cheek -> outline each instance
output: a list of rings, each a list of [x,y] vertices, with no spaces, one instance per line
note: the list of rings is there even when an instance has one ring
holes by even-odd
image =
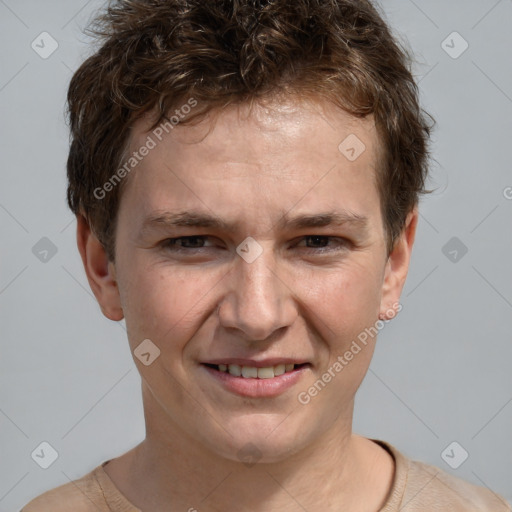
[[[188,269],[184,270],[169,266],[165,267],[156,265],[141,267],[134,266],[129,271],[130,278],[124,281],[124,286],[120,289],[130,345],[134,348],[141,340],[148,338],[160,347],[177,349],[184,344],[197,328],[198,323],[203,316],[208,314],[211,308],[208,300],[211,295],[209,291],[213,290],[220,277],[215,273],[195,273]]]
[[[375,262],[368,262],[368,264],[348,265],[330,273],[322,274],[318,272],[311,274],[301,282],[307,289],[308,300],[311,308],[320,321],[319,326],[326,339],[331,339],[333,343],[342,345],[347,343],[347,337],[355,337],[369,325],[373,325],[378,318],[380,303],[382,281],[380,273],[376,271]]]
[[[347,409],[368,370],[374,350],[376,339],[375,325],[378,318],[380,302],[380,275],[372,270],[371,266],[362,266],[334,274],[324,279],[311,282],[311,306],[316,314],[313,320],[325,343],[325,354],[311,387],[303,390],[302,399],[309,397],[322,411],[328,411],[325,421],[335,421],[340,413]]]

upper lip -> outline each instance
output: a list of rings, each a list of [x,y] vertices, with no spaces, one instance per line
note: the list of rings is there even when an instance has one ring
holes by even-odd
[[[218,358],[202,362],[202,364],[219,365],[221,364],[230,365],[248,366],[253,367],[260,368],[276,366],[282,364],[295,364],[297,365],[307,363],[309,362],[305,360],[299,360],[291,358],[271,358],[262,360],[258,360],[241,358],[234,358],[228,357],[226,358]]]

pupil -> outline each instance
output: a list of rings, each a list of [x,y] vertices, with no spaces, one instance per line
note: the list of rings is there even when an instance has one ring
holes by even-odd
[[[185,244],[189,246],[200,247],[203,240],[199,237],[189,237],[184,240]]]
[[[313,236],[309,239],[312,240],[314,245],[321,245],[319,246],[325,247],[327,242],[326,237],[320,236]]]

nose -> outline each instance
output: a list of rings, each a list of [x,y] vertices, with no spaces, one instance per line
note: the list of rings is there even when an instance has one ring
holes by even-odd
[[[268,339],[277,331],[292,324],[297,314],[294,303],[292,290],[277,266],[271,250],[267,248],[257,259],[249,263],[240,257],[236,258],[233,269],[226,277],[229,281],[229,291],[224,296],[218,308],[218,314],[220,323],[224,328],[237,330],[239,335],[250,341],[263,341]]]

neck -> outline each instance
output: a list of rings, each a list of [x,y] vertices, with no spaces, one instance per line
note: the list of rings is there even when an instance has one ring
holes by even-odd
[[[291,511],[304,510],[311,512],[338,509],[349,512],[357,510],[378,511],[383,504],[391,486],[393,472],[389,454],[373,442],[351,433],[352,409],[329,430],[312,444],[288,457],[272,462],[250,464],[220,456],[171,422],[162,425],[154,420],[150,407],[146,407],[150,401],[145,400],[146,438],[142,443],[126,454],[110,462],[105,469],[118,488],[136,507],[148,512],[169,511],[169,503],[176,510],[204,512],[234,512],[243,509],[259,512],[271,510]]]

